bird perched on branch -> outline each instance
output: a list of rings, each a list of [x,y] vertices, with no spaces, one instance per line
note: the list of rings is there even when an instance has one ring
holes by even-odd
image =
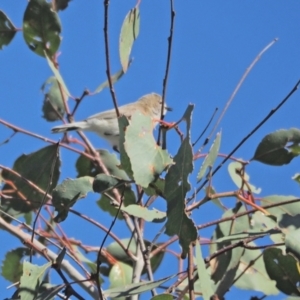
[[[119,145],[119,129],[117,115],[115,109],[111,109],[91,116],[85,120],[62,125],[56,126],[52,128],[52,132],[55,133],[71,131],[78,130],[95,132],[101,137],[107,140],[112,146],[114,150],[118,151]],[[159,121],[161,116],[162,102],[162,97],[156,93],[153,93],[142,96],[138,101],[118,107],[120,115],[125,115],[129,120],[134,112],[139,111],[143,114],[149,116],[153,119],[155,126]],[[163,116],[168,111],[172,110],[164,104]]]

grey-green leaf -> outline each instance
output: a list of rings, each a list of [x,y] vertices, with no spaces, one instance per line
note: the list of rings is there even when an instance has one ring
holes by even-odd
[[[126,16],[121,29],[119,45],[119,52],[121,64],[124,72],[125,74],[128,68],[130,59],[129,59],[133,43],[136,39],[138,37],[140,24],[140,15],[138,7],[136,7],[131,10],[130,11]]]
[[[58,82],[54,76],[48,78],[42,86],[41,89],[44,94],[43,111],[43,117],[48,121],[52,121],[61,120],[65,112],[65,109],[62,94],[61,96],[61,91],[59,88]]]
[[[75,179],[66,179],[53,190],[52,198],[52,202],[55,208],[58,213],[56,217],[54,218],[55,222],[61,222],[66,219],[68,213],[68,209],[73,206],[76,202],[78,200],[85,197],[88,192],[93,192],[93,188],[92,186],[93,182],[93,178],[88,176]]]
[[[220,148],[221,138],[221,133],[222,132],[218,133],[210,149],[208,154],[203,162],[197,177],[197,181],[199,182],[203,177],[204,176],[206,171],[208,167],[212,168],[214,163],[216,159]]]
[[[171,236],[176,234],[179,238],[179,242],[182,248],[182,258],[185,258],[188,252],[190,243],[196,240],[198,233],[193,220],[188,217],[185,211],[185,200],[186,194],[191,188],[188,178],[189,174],[193,171],[193,153],[190,141],[190,133],[191,115],[194,107],[193,105],[189,105],[184,114],[182,119],[186,121],[187,125],[186,131],[186,135],[174,159],[174,163],[168,170],[165,181],[165,189],[164,193],[167,203],[167,216],[168,220],[166,224],[166,234]]]
[[[0,10],[0,49],[2,49],[4,45],[8,45],[14,37],[17,30],[16,28],[10,20],[3,11]]]
[[[288,130],[283,129],[276,131],[264,137],[258,146],[252,159],[259,161],[263,163],[275,166],[279,166],[290,163],[291,160],[299,155],[299,151],[294,151],[298,148],[300,141],[300,130],[296,128],[292,128]]]
[[[130,160],[134,180],[138,184],[145,188],[147,188],[151,182],[155,181],[162,172],[173,162],[168,152],[157,145],[153,135],[153,125],[150,116],[146,116],[138,112],[137,112],[132,115],[130,123],[126,129],[125,136],[125,142],[124,146],[127,154]]]
[[[60,36],[61,30],[61,24],[58,16],[56,12],[51,9],[51,4],[44,0],[31,0],[28,4],[24,15],[23,24],[23,35],[26,42],[30,49],[37,54],[44,57],[46,53],[51,56],[58,50],[61,40]]]

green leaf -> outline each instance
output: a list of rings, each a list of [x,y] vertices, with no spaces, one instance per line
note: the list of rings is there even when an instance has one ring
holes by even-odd
[[[103,193],[116,187],[125,185],[128,182],[114,176],[103,174],[99,174],[94,178],[93,187],[94,192],[101,193]]]
[[[235,286],[240,289],[261,292],[266,295],[277,295],[279,292],[274,281],[270,279],[267,273],[266,268],[262,255],[262,251],[258,249],[246,249],[240,261],[239,267],[236,274],[236,278],[240,278],[235,282]],[[257,246],[253,241],[247,244],[253,247]]]
[[[13,249],[6,253],[4,260],[2,262],[1,271],[1,275],[7,280],[13,283],[17,282],[19,281],[23,271],[23,265],[21,261],[24,257],[29,255],[29,249],[20,247],[20,248]]]
[[[220,199],[221,198],[214,198],[210,200],[209,198],[205,201],[203,201],[203,204],[207,202],[208,201],[210,201],[217,206],[224,212],[226,209],[226,208],[222,203]],[[216,194],[216,193],[215,189],[211,186],[209,186],[205,188],[205,191],[207,195],[212,195]]]
[[[104,291],[103,295],[106,297],[111,297],[113,298],[118,297],[122,297],[140,294],[144,292],[148,291],[157,287],[168,281],[176,276],[176,274],[168,277],[166,277],[156,281],[147,281],[131,284],[117,288],[111,289]]]
[[[174,297],[172,295],[166,294],[160,294],[162,295],[158,295],[151,298],[151,300],[174,300]]]
[[[216,159],[217,158],[220,147],[221,139],[221,133],[222,132],[218,133],[212,145],[208,154],[203,162],[197,177],[197,181],[200,182],[203,177],[208,167],[212,168]]]
[[[56,0],[53,2],[54,10],[58,12],[59,10],[63,10],[67,8],[69,3],[72,0]]]
[[[136,7],[131,10],[130,11],[126,16],[121,29],[119,45],[119,52],[121,64],[124,72],[125,74],[127,70],[129,65],[129,58],[133,44],[133,43],[136,39],[138,37],[140,24],[140,16],[139,9]]]
[[[7,171],[3,171],[2,174],[3,178],[14,183],[17,190],[15,193],[10,193],[11,199],[2,198],[2,205],[1,209],[15,217],[30,212],[34,209],[39,208],[44,195],[38,192],[31,186],[27,182],[28,179],[45,192],[48,186],[52,169],[52,165],[55,159],[56,161],[52,181],[49,191],[50,195],[58,181],[59,175],[60,160],[56,158],[57,156],[57,145],[53,145],[42,148],[37,151],[27,155],[23,154],[16,160],[13,166],[13,170],[20,174],[23,177],[21,178]],[[4,194],[7,190],[11,190],[11,185],[5,184],[2,190]],[[19,193],[25,196],[26,200],[21,199]]]
[[[57,185],[53,191],[52,196],[52,203],[58,213],[54,220],[56,222],[61,222],[65,220],[68,214],[68,209],[74,205],[76,201],[85,197],[88,192],[92,192],[93,190],[92,186],[93,182],[93,178],[88,176],[75,179],[68,179],[64,180],[61,184]]]
[[[109,289],[118,288],[123,287],[130,284],[131,283],[133,270],[132,267],[125,263],[118,261],[116,261],[112,267],[110,271],[109,276],[110,284]],[[124,297],[117,298],[121,300],[123,300],[127,299]]]
[[[137,112],[132,115],[130,123],[126,129],[125,134],[125,142],[124,146],[127,154],[130,160],[134,181],[135,179],[136,184],[140,185],[145,188],[147,188],[151,182],[155,181],[158,176],[172,163],[172,160],[166,151],[156,144],[153,134],[153,125],[150,116],[146,116],[138,112]]]
[[[112,84],[113,84],[119,80],[124,74],[125,73],[122,69],[117,72],[117,73],[112,76],[111,77]],[[109,82],[107,79],[106,81],[99,85],[93,93],[94,94],[99,93],[105,88],[109,87]],[[130,63],[130,61],[128,66],[129,68]]]
[[[246,191],[248,190],[246,185],[243,185],[243,181],[240,174],[240,170],[242,169],[242,164],[238,162],[230,162],[228,166],[228,171],[231,178],[235,184],[239,189],[243,186]],[[247,182],[251,189],[251,192],[257,194],[261,193],[261,188],[257,188],[252,184],[249,182],[250,178],[250,176],[245,172],[243,175],[244,180]]]
[[[107,196],[105,195],[107,194],[114,198],[112,191],[109,191],[104,194],[101,194],[101,198],[97,201],[97,205],[104,211],[109,212],[110,215],[114,217],[118,211],[118,207],[117,207],[111,203],[111,199]],[[131,189],[131,186],[126,186],[122,185],[121,187],[117,188],[120,194],[123,198],[123,204],[125,207],[131,204],[135,204],[136,202],[136,197],[134,193]],[[122,214],[118,214],[118,219],[122,221],[123,218]]]
[[[165,186],[165,180],[162,178],[157,178],[157,180],[156,181],[151,183],[147,188],[143,188],[144,192],[149,196],[160,195],[162,197]]]
[[[240,260],[244,252],[244,248],[235,248],[230,251],[223,253],[215,258],[210,262],[212,271],[211,277],[216,283],[219,282],[215,293],[220,297],[218,298],[223,298],[224,295],[232,285],[237,271],[239,266]],[[232,217],[238,213],[245,212],[244,206],[239,202],[235,208],[228,210],[222,215],[222,219],[231,217],[233,219],[229,221],[220,223],[215,230],[210,248],[210,254],[214,253],[219,250],[226,246],[231,245],[231,242],[227,241],[215,243],[215,241],[224,237],[245,231],[249,228],[249,220],[246,215],[236,219]]]
[[[23,274],[21,277],[20,281],[20,285],[18,289],[18,296],[22,299],[35,299],[42,285],[42,281],[46,271],[50,267],[52,263],[50,262],[42,266],[38,266],[30,263],[30,262],[25,261],[23,264]]]
[[[110,174],[114,176],[124,180],[128,180],[129,178],[125,171],[120,168],[120,162],[115,154],[103,149],[96,150],[99,154],[103,163]],[[86,176],[90,176],[94,177],[98,174],[104,172],[98,168],[93,162],[93,161],[85,156],[82,155],[81,154],[76,162],[76,168],[78,173],[78,177]]]
[[[198,240],[196,240],[195,250],[196,254],[196,260],[200,285],[202,293],[203,299],[206,300],[210,300],[213,295],[214,295],[214,291],[212,287],[212,283],[204,262],[202,255],[201,248]]]
[[[182,258],[185,258],[188,252],[190,243],[196,240],[198,234],[194,223],[187,215],[185,211],[186,206],[185,201],[186,194],[191,188],[188,178],[189,174],[193,171],[193,153],[190,141],[190,131],[191,115],[194,107],[193,105],[189,105],[182,119],[186,120],[187,126],[186,135],[174,159],[174,164],[169,169],[165,181],[165,188],[164,195],[167,202],[167,214],[168,220],[166,224],[166,234],[171,236],[176,234],[179,238],[179,242],[182,248]]]
[[[121,167],[127,174],[132,180],[133,178],[133,174],[130,159],[125,149],[124,145],[125,141],[125,135],[127,126],[128,128],[129,122],[125,116],[123,114],[122,116],[118,118],[118,122],[120,135],[119,142],[119,147],[120,155]]]
[[[129,205],[126,207],[122,206],[121,209],[123,211],[127,213],[132,216],[136,217],[141,218],[148,222],[156,222],[156,223],[160,222],[164,222],[166,218],[166,213],[159,211],[155,209],[149,210],[148,208],[140,206],[141,205],[131,204],[133,205]]]
[[[276,216],[278,222],[280,223],[280,220],[286,218],[287,215],[294,216],[300,214],[300,209],[299,202],[295,202],[286,204],[286,202],[293,200],[299,199],[299,197],[297,196],[289,195],[291,196],[277,195],[272,195],[265,197],[260,200],[262,205],[278,204],[274,207],[268,208],[268,212],[272,215]]]
[[[254,157],[250,160],[256,160],[261,162],[267,164],[275,166],[279,166],[290,163],[293,158],[299,155],[299,151],[294,151],[298,148],[300,141],[300,129],[292,128],[288,130],[283,129],[274,132],[264,137],[258,146],[255,152]],[[291,143],[293,145],[288,145]]]
[[[299,262],[300,260],[300,240],[299,236],[300,232],[300,228],[296,229],[295,231],[295,229],[289,230],[286,234],[285,238],[286,252],[292,254]],[[299,216],[296,217],[299,218]]]
[[[71,95],[61,75],[59,71],[52,61],[47,54],[45,50],[45,53],[44,53],[47,60],[48,64],[52,71],[55,76],[55,77],[61,86],[64,93],[69,97],[71,97]]]
[[[43,118],[44,118],[48,121],[52,121],[61,120],[65,112],[65,108],[63,100],[59,86],[55,77],[53,76],[49,78],[48,78],[42,86],[41,89],[44,94],[43,111]]]
[[[117,242],[112,242],[106,249],[109,254],[114,258],[119,261],[126,263],[132,266],[132,260],[121,247]],[[162,251],[150,258],[150,262],[151,266],[153,272],[155,272],[160,265],[164,257],[165,253],[165,252]],[[136,253],[137,246],[135,240],[130,238],[126,238],[121,240],[121,241],[126,248],[127,249],[133,253]],[[150,247],[151,244],[152,246],[152,250],[153,250],[157,249],[158,245],[154,244],[152,245],[148,240],[144,240],[144,241],[146,248]],[[146,274],[146,267],[142,272],[142,274]]]
[[[298,264],[294,257],[290,255],[283,255],[282,250],[277,248],[266,248],[263,253],[263,257],[267,272],[271,280],[276,280],[276,287],[282,292],[288,295],[295,296],[300,296],[300,293],[298,289],[298,284],[300,280],[300,276],[299,271],[297,266]]]
[[[23,35],[26,42],[30,49],[37,54],[44,57],[46,53],[51,56],[58,50],[61,40],[60,36],[61,30],[61,26],[59,18],[56,12],[51,9],[51,4],[44,0],[31,0],[28,4],[24,15],[23,24]]]
[[[14,37],[17,30],[16,28],[10,20],[3,11],[0,10],[0,49],[2,49],[4,45],[8,45]]]

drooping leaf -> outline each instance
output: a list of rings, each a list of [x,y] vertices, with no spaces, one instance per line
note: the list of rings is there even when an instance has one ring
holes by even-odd
[[[193,153],[190,141],[190,129],[191,115],[194,107],[193,105],[189,105],[182,119],[186,120],[187,126],[186,135],[174,159],[174,164],[169,169],[165,179],[165,189],[164,193],[167,203],[167,215],[166,232],[169,236],[176,235],[179,237],[179,242],[182,248],[182,257],[184,258],[188,252],[190,243],[196,240],[198,234],[194,223],[187,215],[185,211],[185,200],[186,194],[191,188],[188,178],[189,174],[193,171]]]
[[[212,287],[212,284],[210,276],[207,270],[203,259],[200,245],[198,241],[197,239],[195,248],[196,258],[197,268],[199,279],[201,289],[203,297],[204,300],[210,300],[213,295],[214,295],[214,291]]]
[[[93,188],[92,186],[93,182],[93,178],[88,176],[75,179],[68,179],[64,180],[61,184],[57,185],[53,191],[52,196],[52,203],[58,213],[54,219],[55,222],[60,222],[64,221],[67,217],[68,213],[68,209],[74,205],[76,201],[85,197],[88,192],[93,192]]]
[[[146,116],[138,112],[137,112],[132,115],[130,124],[127,127],[125,133],[125,142],[124,144],[125,150],[129,158],[135,182],[145,188],[147,188],[151,182],[155,181],[160,174],[172,163],[172,160],[166,151],[156,144],[153,134],[153,125],[150,116]]]
[[[299,155],[299,151],[294,151],[298,148],[300,141],[300,130],[296,128],[292,128],[288,130],[281,129],[265,136],[259,144],[255,152],[254,157],[250,160],[256,160],[261,162],[267,164],[275,166],[279,166],[290,163],[293,158]]]
[[[24,257],[25,256],[29,255],[29,249],[27,248],[16,248],[7,252],[3,261],[2,262],[1,271],[1,275],[7,280],[13,283],[18,282],[23,272],[23,265],[21,261]]]
[[[129,58],[133,44],[133,43],[136,39],[138,37],[140,24],[140,15],[138,7],[136,7],[131,10],[130,11],[126,16],[121,29],[119,45],[119,52],[121,64],[124,72],[125,74],[128,68],[130,59]]]
[[[216,159],[220,148],[221,138],[221,133],[222,132],[218,133],[210,149],[208,154],[203,162],[199,172],[197,176],[197,180],[198,182],[202,179],[205,174],[206,171],[208,167],[212,168],[214,163]]]
[[[224,295],[232,285],[237,271],[239,266],[240,260],[244,252],[244,248],[235,248],[230,251],[223,253],[210,261],[212,275],[212,279],[218,284],[216,291],[216,294],[220,297],[218,298],[223,298]],[[227,236],[232,235],[243,232],[249,228],[249,220],[247,216],[245,216],[225,222],[219,224],[216,229],[213,235],[212,242],[210,249],[211,254],[223,248],[223,247],[231,245],[231,241],[226,241],[215,244],[214,242],[217,240]],[[245,210],[244,206],[239,202],[238,202],[235,208],[228,210],[223,214],[222,218],[231,217],[238,213],[244,212]]]
[[[245,171],[243,175],[239,174],[241,173],[242,165],[238,162],[230,162],[228,166],[228,171],[231,178],[235,184],[239,189],[242,187],[243,187],[243,190],[248,190],[246,185],[244,184],[243,186],[243,181],[242,178],[246,181],[251,189],[251,192],[257,194],[258,194],[261,192],[261,188],[257,188],[252,184],[249,182],[250,178],[250,177]]]
[[[112,84],[113,84],[119,80],[124,74],[125,73],[122,68],[121,70],[120,70],[115,74],[111,76],[111,78]],[[109,86],[109,82],[107,79],[106,81],[99,85],[93,93],[93,94],[100,93],[104,88],[108,88]],[[128,66],[129,68],[130,63],[130,61]]]
[[[26,42],[30,49],[37,54],[44,57],[46,53],[51,56],[58,50],[61,40],[60,36],[61,30],[61,26],[59,18],[56,12],[52,11],[51,4],[44,0],[31,0],[28,4],[24,15],[23,24],[23,35]]]
[[[0,10],[0,49],[2,49],[4,45],[8,45],[11,41],[15,35],[17,29],[3,11]]]
[[[204,203],[203,204],[207,202],[208,201],[210,201],[217,206],[223,211],[227,210],[226,209],[226,208],[222,203],[220,199],[221,198],[211,198],[213,199],[207,198],[207,200],[202,202]],[[215,194],[216,194],[216,192],[214,188],[215,187],[209,186],[205,188],[205,191],[207,195],[211,195],[211,196]]]
[[[2,205],[1,209],[13,216],[18,216],[22,214],[31,212],[32,210],[40,207],[41,202],[44,197],[44,193],[40,193],[27,182],[28,180],[36,185],[45,192],[49,183],[53,162],[56,161],[53,172],[52,183],[49,189],[49,195],[58,182],[59,174],[60,161],[57,157],[57,145],[52,145],[42,148],[37,151],[27,155],[23,154],[16,160],[13,166],[13,170],[21,175],[21,178],[14,174],[4,170],[2,173],[3,178],[8,181],[13,183],[16,189],[14,193],[10,193],[11,199],[2,198]],[[10,184],[6,183],[3,187],[2,191],[4,194],[12,188]]]
[[[52,263],[50,262],[42,266],[38,266],[26,261],[23,264],[23,273],[20,280],[20,284],[18,290],[18,296],[22,299],[35,299],[37,296],[39,292],[42,285],[42,281],[45,275],[45,273]]]
[[[137,283],[129,284],[125,286],[120,287],[107,290],[104,291],[103,295],[106,297],[116,298],[117,297],[125,297],[133,295],[141,294],[142,293],[153,289],[159,286],[175,277],[177,275],[171,275],[171,276],[163,278],[159,280],[153,281],[146,281]]]
[[[57,67],[53,62],[46,52],[45,50],[45,53],[44,53],[47,60],[48,64],[52,71],[59,84],[60,84],[63,91],[66,95],[66,96],[71,97],[71,95],[65,83],[63,78],[60,73]]]
[[[65,112],[65,109],[63,99],[56,78],[52,76],[52,77],[48,78],[42,86],[41,89],[44,94],[43,111],[43,117],[48,121],[54,121],[62,119],[63,116]]]
[[[300,297],[300,293],[298,288],[298,284],[300,280],[300,275],[297,266],[297,261],[293,256],[289,255],[283,255],[282,250],[274,247],[275,248],[269,248],[265,249],[263,253],[263,257],[266,268],[268,274],[271,279],[276,281],[276,287],[282,292],[288,295]]]
[[[164,222],[166,218],[166,213],[159,211],[155,209],[151,209],[151,210],[145,207],[139,206],[141,205],[131,204],[133,205],[129,205],[126,207],[121,207],[121,210],[127,213],[132,216],[144,219],[145,221],[152,222],[156,222],[156,223],[160,222]]]

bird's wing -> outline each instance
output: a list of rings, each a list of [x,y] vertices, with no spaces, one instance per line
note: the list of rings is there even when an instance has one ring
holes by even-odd
[[[94,119],[111,119],[116,118],[116,113],[115,109],[111,109],[91,116],[87,118],[87,120]],[[134,107],[132,102],[131,104],[124,105],[119,107],[119,111],[120,115],[125,115],[128,119],[136,109],[135,110],[135,105]]]

